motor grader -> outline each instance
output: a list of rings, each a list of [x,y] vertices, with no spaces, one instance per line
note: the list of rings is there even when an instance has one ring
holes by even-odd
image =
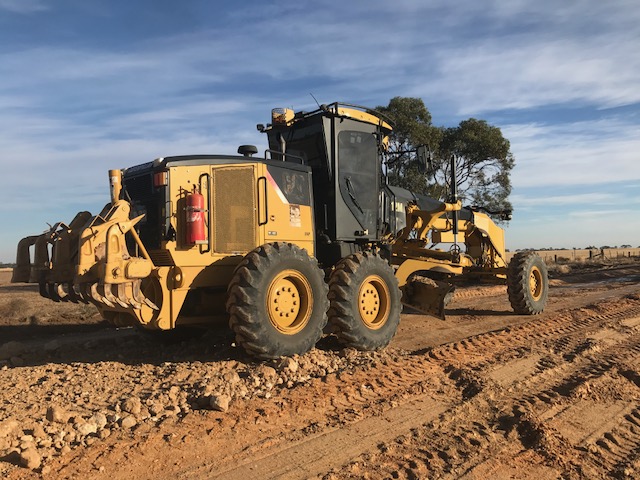
[[[211,325],[218,320],[228,321],[239,345],[256,358],[270,358],[305,353],[327,332],[334,334],[343,345],[364,350],[380,349],[390,342],[397,329],[403,304],[441,318],[456,283],[472,279],[507,284],[510,303],[517,314],[539,314],[546,304],[548,287],[546,266],[535,253],[517,254],[507,266],[503,230],[480,208],[463,207],[455,194],[455,180],[449,202],[436,201],[388,184],[390,122],[374,112],[358,106],[334,103],[306,113],[274,108],[270,124],[257,126],[268,138],[268,147],[260,159],[256,146],[242,145],[236,155],[196,155],[167,157],[109,173],[111,200],[97,216],[81,211],[69,224],[58,222],[42,235],[26,237],[19,244],[12,282],[38,282],[40,294],[52,300],[93,303],[105,320],[117,326],[138,325],[150,330],[168,330],[184,326]],[[419,162],[426,163],[424,149],[417,151]]]

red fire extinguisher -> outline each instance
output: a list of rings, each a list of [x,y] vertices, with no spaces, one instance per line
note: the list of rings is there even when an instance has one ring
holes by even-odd
[[[193,192],[186,195],[186,243],[191,245],[202,244],[206,244],[204,213],[206,211],[204,207],[204,196],[200,194],[196,186],[194,184]]]

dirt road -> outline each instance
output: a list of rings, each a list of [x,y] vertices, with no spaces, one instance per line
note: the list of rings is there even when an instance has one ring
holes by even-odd
[[[367,353],[341,349],[330,336],[308,355],[257,364],[244,355],[226,332],[208,332],[192,338],[157,338],[132,329],[114,330],[104,326],[88,307],[46,303],[32,286],[8,285],[6,275],[0,278],[0,378],[3,388],[0,398],[0,474],[6,478],[155,478],[294,479],[401,478],[638,478],[640,474],[640,262],[581,271],[553,278],[549,308],[537,318],[512,314],[503,287],[461,288],[447,310],[447,321],[404,312],[399,331],[388,350]]]

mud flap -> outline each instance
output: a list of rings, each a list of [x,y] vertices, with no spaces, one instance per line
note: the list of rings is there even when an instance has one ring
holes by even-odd
[[[450,284],[426,278],[419,277],[407,283],[403,288],[403,292],[402,303],[422,313],[434,316],[443,320],[445,319],[445,308],[452,298],[455,290],[454,286]]]

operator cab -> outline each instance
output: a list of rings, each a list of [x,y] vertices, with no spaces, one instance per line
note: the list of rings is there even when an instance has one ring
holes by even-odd
[[[385,139],[392,128],[376,115],[335,103],[330,105],[322,105],[317,111],[296,113],[288,109],[276,109],[272,111],[272,124],[266,126],[258,125],[259,130],[267,133],[269,145],[267,152],[273,159],[304,164],[312,168],[317,254],[321,264],[331,265],[341,258],[361,249],[362,245],[380,240],[384,234],[381,205],[383,201],[380,194],[384,186],[382,159]]]

